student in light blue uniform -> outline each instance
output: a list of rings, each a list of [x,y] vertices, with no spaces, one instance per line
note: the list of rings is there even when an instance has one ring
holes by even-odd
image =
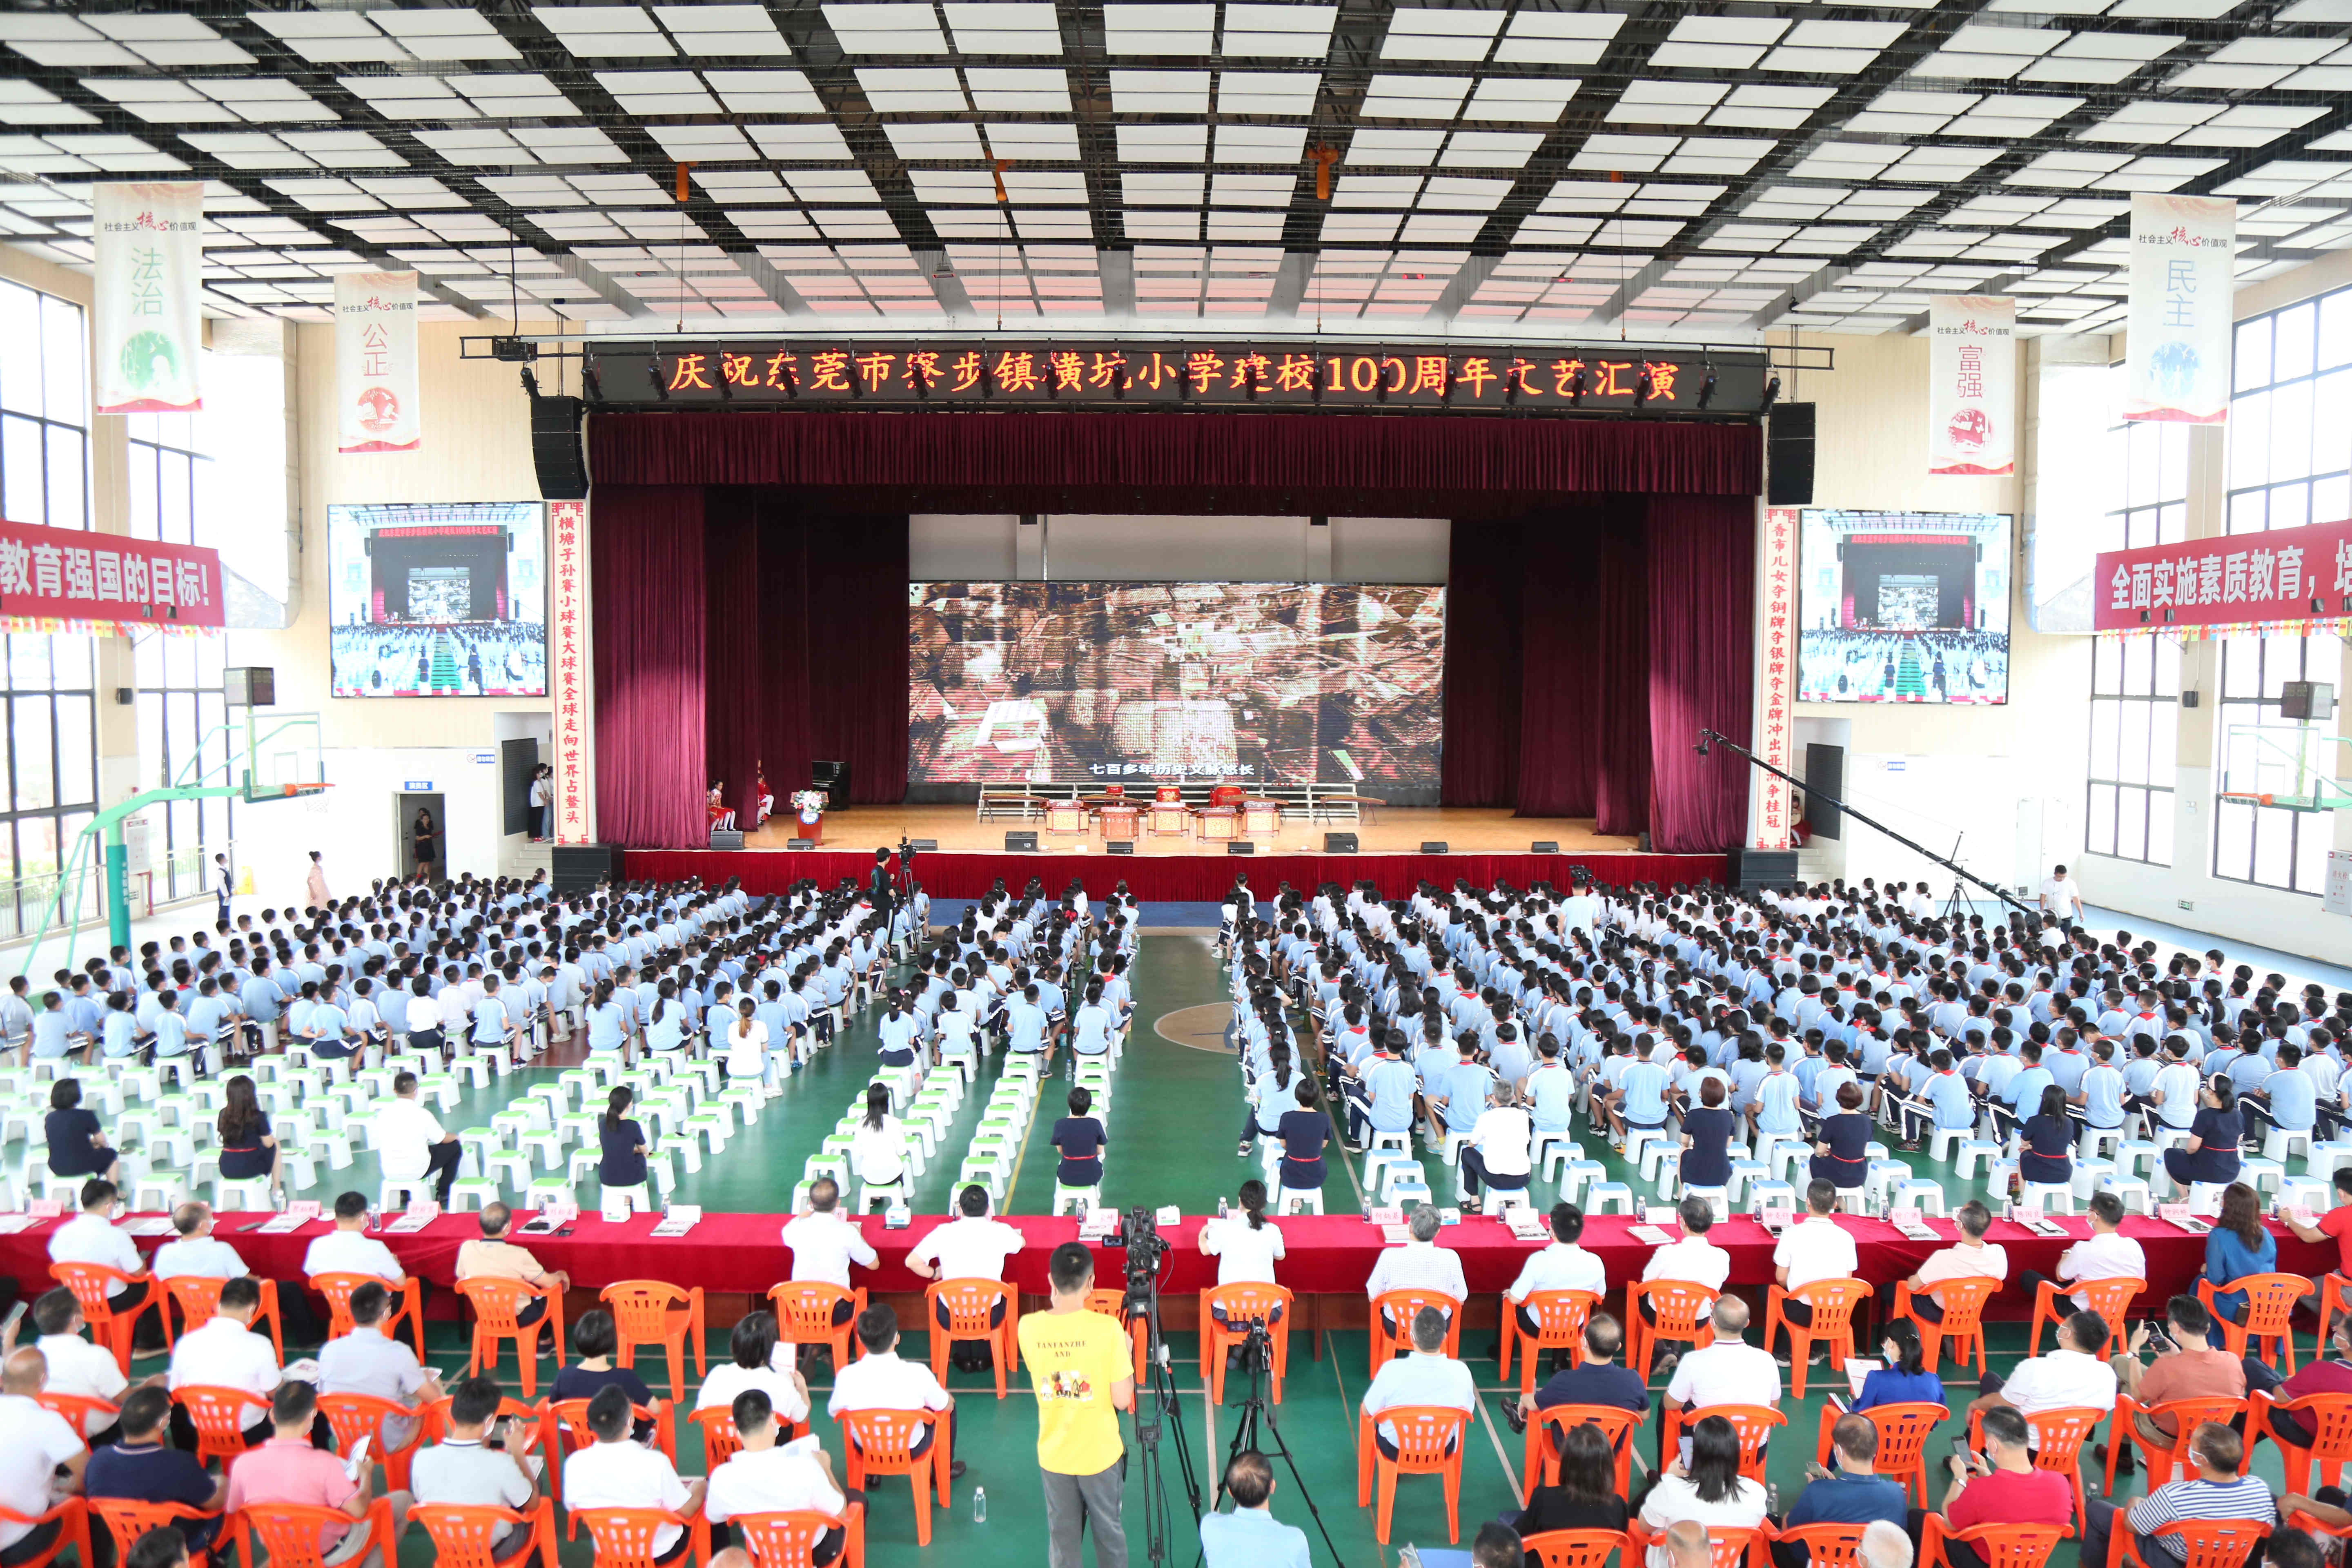
[[[42,1010],[33,1016],[29,1028],[29,1059],[62,1060],[76,1048],[68,1015],[60,994],[53,990],[42,994]],[[89,1061],[86,1047],[83,1052],[83,1062]],[[20,1066],[26,1059],[20,1054]]]
[[[157,1059],[189,1056],[192,1048],[185,1017],[177,1011],[177,992],[164,991],[160,994],[160,1004],[152,1030],[154,1055]]]

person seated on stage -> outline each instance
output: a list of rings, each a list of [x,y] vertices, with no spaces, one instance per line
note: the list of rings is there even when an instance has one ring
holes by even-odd
[[[608,1508],[663,1509],[688,1518],[701,1510],[707,1483],[705,1478],[681,1480],[668,1457],[632,1440],[630,1398],[621,1387],[601,1389],[589,1402],[585,1421],[593,1440],[563,1460],[562,1498],[567,1510]],[[654,1563],[666,1564],[683,1557],[694,1538],[684,1526],[666,1523],[656,1526],[649,1547]]]
[[[1411,1321],[1412,1353],[1386,1361],[1375,1375],[1361,1402],[1362,1412],[1375,1421],[1375,1441],[1384,1458],[1396,1458],[1398,1448],[1394,1426],[1377,1419],[1386,1409],[1402,1406],[1454,1407],[1474,1417],[1478,1406],[1474,1378],[1465,1364],[1447,1354],[1448,1315],[1436,1307],[1423,1307]]]
[[[1822,1117],[1815,1133],[1815,1150],[1810,1164],[1811,1176],[1817,1182],[1826,1181],[1838,1189],[1853,1190],[1864,1185],[1868,1167],[1866,1149],[1874,1130],[1868,1117],[1861,1112],[1864,1094],[1858,1084],[1851,1081],[1839,1085],[1835,1092],[1836,1111]]]
[[[1711,1073],[1700,1079],[1696,1092],[1697,1103],[1682,1116],[1678,1171],[1683,1187],[1727,1190],[1730,1175],[1729,1143],[1736,1132],[1737,1120],[1725,1104],[1727,1094],[1724,1080]]]
[[[750,1312],[730,1331],[730,1362],[712,1367],[699,1389],[693,1408],[697,1411],[725,1407],[747,1389],[761,1391],[784,1424],[797,1425],[808,1420],[811,1403],[806,1383],[795,1363],[795,1348],[779,1344],[777,1321],[772,1313],[763,1310]]]
[[[2145,1282],[2147,1277],[2146,1257],[2140,1243],[2120,1233],[2126,1211],[2120,1198],[2110,1191],[2095,1193],[2086,1206],[2089,1237],[2062,1252],[2055,1266],[2058,1280],[2074,1281],[2130,1278]],[[2034,1300],[2048,1277],[2027,1268],[2017,1275],[2018,1289],[2028,1302]],[[2062,1293],[2055,1298],[2055,1310],[2063,1316],[2084,1310],[2090,1305],[2086,1298],[2075,1293]]]
[[[2186,1199],[2194,1184],[2228,1184],[2237,1180],[2242,1162],[2240,1150],[2246,1128],[2230,1079],[2217,1074],[2204,1081],[2196,1114],[2189,1127],[2190,1137],[2185,1146],[2168,1148],[2163,1152],[2164,1169],[2174,1184],[2174,1196]]]
[[[863,1213],[877,1196],[888,1203],[903,1200],[909,1162],[908,1142],[904,1124],[890,1112],[891,1095],[888,1086],[877,1082],[867,1087],[866,1112],[854,1131],[848,1155],[852,1174],[858,1183],[858,1209]]]
[[[1526,1193],[1531,1173],[1532,1124],[1525,1110],[1517,1105],[1515,1092],[1507,1083],[1496,1088],[1496,1101],[1480,1113],[1472,1126],[1470,1137],[1459,1154],[1462,1186],[1469,1205],[1477,1206],[1482,1182],[1497,1193]]]
[[[1408,1238],[1402,1246],[1381,1249],[1366,1285],[1368,1300],[1377,1300],[1382,1294],[1409,1288],[1432,1289],[1444,1293],[1457,1304],[1466,1300],[1468,1295],[1460,1253],[1433,1245],[1441,1225],[1436,1208],[1423,1205],[1417,1206],[1408,1221]],[[1384,1333],[1393,1338],[1396,1329],[1385,1308],[1380,1313]],[[1451,1310],[1436,1309],[1450,1322]]]
[[[838,1423],[844,1414],[871,1409],[909,1411],[926,1409],[941,1413],[942,1419],[925,1429],[911,1446],[916,1456],[929,1452],[934,1440],[949,1442],[952,1457],[954,1401],[924,1363],[906,1361],[898,1355],[899,1330],[895,1311],[886,1303],[876,1303],[858,1315],[856,1331],[866,1354],[837,1370],[826,1413]],[[963,1460],[950,1460],[950,1480],[962,1479],[968,1469]],[[845,1432],[844,1442],[855,1445],[856,1437]]]
[[[1309,1539],[1301,1528],[1279,1522],[1273,1515],[1271,1502],[1276,1483],[1267,1457],[1255,1448],[1245,1448],[1234,1456],[1224,1470],[1223,1493],[1234,1504],[1232,1514],[1212,1512],[1202,1519],[1200,1528],[1203,1568],[1310,1568]]]
[[[2037,1108],[2021,1126],[2018,1163],[2011,1189],[2012,1195],[2020,1194],[2026,1184],[2071,1187],[2074,1176],[2073,1155],[2075,1134],[2074,1123],[2067,1112],[2066,1090],[2053,1083],[2043,1088]]]
[[[93,1112],[82,1108],[82,1085],[77,1078],[59,1078],[50,1089],[49,1110],[43,1120],[47,1167],[53,1174],[63,1176],[91,1176],[113,1184],[121,1179],[119,1154],[103,1142],[102,1126]],[[138,1272],[140,1267],[135,1261],[126,1272]]]
[[[604,1189],[634,1189],[637,1196],[644,1197],[648,1171],[646,1157],[651,1144],[641,1123],[627,1114],[634,1105],[635,1091],[626,1085],[614,1085],[609,1093],[607,1109],[597,1120],[600,1154],[597,1177]]]
[[[813,1511],[841,1517],[847,1500],[833,1475],[830,1459],[814,1433],[786,1442],[769,1394],[760,1388],[746,1388],[730,1402],[730,1415],[741,1443],[741,1448],[709,1475],[704,1513],[712,1527],[714,1541],[723,1539],[728,1521],[747,1516]],[[807,1561],[820,1568],[838,1560],[846,1542],[844,1528],[832,1525],[810,1543]]]
[[[1069,1114],[1055,1122],[1050,1140],[1060,1157],[1055,1178],[1058,1187],[1090,1188],[1100,1186],[1103,1173],[1103,1151],[1108,1145],[1107,1132],[1101,1121],[1091,1114],[1093,1097],[1089,1089],[1080,1087],[1070,1090],[1066,1100]]]
[[[1279,1166],[1281,1196],[1277,1200],[1278,1213],[1293,1193],[1320,1193],[1327,1173],[1324,1152],[1333,1137],[1329,1116],[1315,1106],[1315,1085],[1311,1077],[1300,1076],[1294,1093],[1295,1106],[1281,1116],[1277,1131],[1285,1152]]]

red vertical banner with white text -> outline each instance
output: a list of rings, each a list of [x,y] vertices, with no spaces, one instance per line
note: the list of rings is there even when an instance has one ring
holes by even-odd
[[[587,503],[577,500],[550,502],[552,561],[550,637],[552,675],[554,773],[554,839],[561,845],[593,843],[594,837],[592,759],[593,691],[589,606]]]
[[[1797,508],[1766,508],[1761,513],[1758,551],[1757,685],[1753,716],[1753,750],[1762,761],[1787,771],[1791,761],[1797,637],[1796,602],[1800,519]],[[1749,847],[1758,849],[1786,849],[1791,842],[1790,795],[1788,784],[1760,772],[1754,774],[1749,805]]]

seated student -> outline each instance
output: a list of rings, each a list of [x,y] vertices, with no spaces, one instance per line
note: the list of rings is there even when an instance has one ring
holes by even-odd
[[[1104,1002],[1102,983],[1097,980],[1089,983],[1086,988],[1082,1003],[1071,1020],[1072,1069],[1073,1077],[1079,1059],[1101,1060],[1109,1054],[1118,1023],[1111,1010]]]
[[[911,1447],[917,1456],[928,1452],[935,1440],[948,1442],[952,1455],[954,1401],[923,1363],[906,1361],[898,1354],[899,1333],[896,1313],[887,1303],[876,1303],[858,1315],[856,1329],[865,1355],[836,1370],[835,1385],[828,1400],[827,1415],[837,1422],[844,1414],[871,1409],[901,1410],[927,1409],[942,1413],[943,1419],[922,1432]],[[950,1479],[960,1479],[967,1472],[964,1461],[951,1459]],[[856,1440],[845,1433],[845,1443]]]
[[[2022,1124],[2014,1193],[2025,1184],[2064,1185],[2072,1184],[2074,1125],[2067,1111],[2066,1091],[2053,1083],[2044,1088],[2037,1107]]]
[[[1085,1087],[1070,1089],[1066,1100],[1069,1114],[1056,1121],[1050,1138],[1061,1158],[1056,1173],[1056,1184],[1066,1187],[1099,1187],[1103,1173],[1102,1152],[1108,1141],[1102,1121],[1091,1115],[1093,1096]]]
[[[833,1475],[830,1459],[815,1433],[785,1443],[768,1393],[749,1387],[734,1397],[730,1411],[742,1445],[740,1450],[709,1475],[704,1510],[717,1541],[729,1520],[752,1515],[811,1510],[840,1517],[847,1500]],[[838,1559],[845,1543],[845,1531],[836,1525],[826,1530],[810,1547],[809,1562],[822,1568]]]
[[[794,1363],[793,1348],[778,1344],[778,1324],[772,1313],[761,1310],[749,1313],[730,1331],[729,1363],[710,1368],[695,1399],[694,1411],[725,1407],[746,1390],[761,1390],[783,1423],[794,1426],[808,1420],[811,1403],[806,1383]]]
[[[121,1168],[117,1152],[102,1142],[102,1128],[96,1116],[81,1107],[82,1087],[77,1079],[64,1078],[55,1081],[50,1092],[50,1109],[44,1119],[44,1134],[47,1149],[47,1165],[52,1173],[62,1176],[89,1175],[112,1183],[120,1181]]]
[[[206,1520],[183,1520],[177,1524],[192,1550],[206,1551],[217,1533],[227,1487],[226,1478],[216,1482],[191,1452],[171,1447],[165,1440],[172,1401],[166,1390],[144,1384],[126,1395],[121,1406],[119,1441],[92,1448],[83,1473],[83,1494],[92,1500],[121,1500],[156,1504],[176,1504],[216,1516]],[[101,1528],[93,1521],[93,1534]]]
[[[31,1060],[62,1060],[73,1053],[79,1045],[82,1065],[89,1065],[95,1038],[75,1035],[72,1017],[64,1005],[64,995],[54,990],[44,993],[41,1010],[33,1016],[16,1064],[20,1068],[28,1067]]]
[[[858,1182],[859,1207],[865,1210],[877,1196],[887,1204],[904,1199],[909,1163],[908,1133],[902,1122],[890,1113],[891,1093],[887,1086],[877,1082],[867,1086],[866,1112],[854,1132],[848,1157],[852,1174]]]
[[[411,1468],[411,1489],[415,1504],[495,1507],[526,1512],[538,1497],[536,1458],[528,1455],[521,1441],[509,1442],[502,1436],[499,1415],[504,1394],[494,1378],[473,1375],[459,1382],[452,1392],[444,1439],[415,1455]],[[527,1521],[511,1526],[490,1545],[495,1562],[511,1563],[529,1542],[531,1525]]]
[[[316,1447],[313,1428],[318,1416],[316,1390],[308,1383],[289,1379],[270,1396],[270,1438],[245,1454],[229,1472],[225,1507],[233,1511],[265,1503],[290,1503],[340,1510],[353,1521],[364,1521],[370,1509],[372,1482],[349,1477],[331,1447]],[[338,1524],[321,1528],[322,1561],[331,1566],[351,1563],[370,1539],[370,1532]],[[392,1516],[392,1548],[395,1556],[411,1501],[411,1493],[396,1490],[386,1494]],[[385,1553],[371,1547],[362,1568],[388,1568]]]
[[[1937,1047],[1926,1058],[1931,1072],[1913,1097],[1899,1103],[1903,1122],[1903,1146],[1907,1152],[1919,1150],[1927,1131],[1967,1131],[1974,1127],[1977,1116],[1976,1103],[1966,1079],[1948,1049]]]
[[[1331,1140],[1332,1129],[1328,1115],[1315,1107],[1315,1084],[1311,1076],[1301,1075],[1294,1093],[1295,1107],[1281,1115],[1277,1131],[1285,1151],[1279,1168],[1281,1194],[1276,1203],[1280,1213],[1292,1192],[1320,1192],[1326,1176],[1324,1151]]]
[[[600,1149],[599,1182],[605,1188],[635,1189],[642,1197],[647,1178],[646,1156],[650,1144],[642,1125],[627,1114],[634,1102],[634,1090],[626,1085],[616,1085],[611,1089],[606,1110],[597,1120]]]
[[[607,1385],[590,1399],[585,1420],[593,1441],[563,1460],[562,1498],[567,1510],[616,1508],[667,1510],[686,1518],[694,1515],[703,1503],[706,1482],[702,1477],[682,1481],[670,1460],[658,1451],[631,1440],[630,1397],[622,1386]],[[656,1563],[669,1563],[681,1558],[692,1543],[692,1534],[681,1525],[661,1524],[655,1531],[650,1549]]]

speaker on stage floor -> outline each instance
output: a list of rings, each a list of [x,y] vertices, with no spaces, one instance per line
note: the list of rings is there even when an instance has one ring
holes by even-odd
[[[618,880],[622,874],[622,850],[619,846],[595,844],[588,845],[556,845],[551,850],[551,879],[554,890],[560,894],[593,889],[601,880]]]
[[[1424,841],[1420,846],[1419,852],[1425,855],[1445,855],[1448,851],[1448,844],[1444,841]]]
[[[709,847],[713,850],[725,851],[740,851],[743,848],[744,836],[739,829],[715,829],[710,832]]]
[[[1535,841],[1530,844],[1529,853],[1538,855],[1556,855],[1559,853],[1559,844],[1555,841]]]
[[[813,850],[815,847],[815,841],[808,838],[790,838],[787,844],[788,850],[802,851]]]
[[[577,397],[536,395],[531,398],[531,438],[533,461],[542,500],[584,500],[589,494],[589,476],[582,437],[583,400]]]
[[[1035,852],[1038,847],[1038,835],[1034,830],[1024,831],[1006,831],[1004,847],[1007,852]]]
[[[1323,852],[1327,854],[1355,854],[1359,852],[1359,836],[1352,833],[1327,833],[1324,837]]]
[[[919,853],[938,851],[939,847],[938,842],[933,839],[919,838],[908,840],[908,847]]]
[[[1135,843],[1131,840],[1107,840],[1105,844],[1106,853],[1114,856],[1131,856],[1135,854]]]
[[[1774,407],[1767,416],[1767,504],[1780,506],[1804,506],[1812,502],[1815,458],[1816,405],[1810,403],[1782,403]]]
[[[1759,850],[1735,845],[1727,850],[1727,879],[1737,889],[1747,893],[1793,887],[1798,876],[1798,853],[1794,850]]]
[[[1228,841],[1226,847],[1228,855],[1249,856],[1255,854],[1255,845],[1253,841]]]

